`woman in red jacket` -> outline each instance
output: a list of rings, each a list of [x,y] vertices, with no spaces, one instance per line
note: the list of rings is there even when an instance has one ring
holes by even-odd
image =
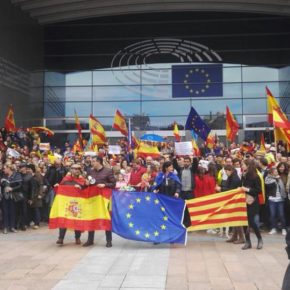
[[[205,167],[199,166],[197,170],[197,172],[194,178],[195,178],[195,187],[193,193],[195,198],[204,196],[215,193],[216,191],[216,179],[212,172],[207,170]],[[208,165],[211,166],[211,164]]]

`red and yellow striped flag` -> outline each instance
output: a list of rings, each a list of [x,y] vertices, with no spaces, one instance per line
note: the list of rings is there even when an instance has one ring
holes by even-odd
[[[111,230],[111,219],[109,211],[109,206],[112,190],[108,188],[101,189],[94,186],[91,186],[83,190],[75,188],[74,186],[60,185],[57,188],[56,196],[54,200],[50,214],[49,225],[49,229],[61,228],[65,228],[83,231],[104,230]]]
[[[237,121],[235,120],[233,115],[230,110],[228,106],[226,106],[226,135],[227,139],[231,142],[233,142],[237,133],[238,133],[239,127],[239,125]]]
[[[89,121],[89,126],[90,130],[91,138],[93,144],[105,144],[106,142],[106,138],[105,131],[101,123],[96,118],[91,115],[90,114]]]
[[[160,157],[160,153],[157,146],[155,145],[151,145],[144,142],[140,142],[138,146],[134,151],[135,151],[135,156],[136,154],[138,158],[139,157],[145,158],[149,156],[150,156],[155,159],[156,158]]]
[[[4,123],[5,128],[7,131],[8,132],[13,132],[17,131],[15,123],[14,114],[14,110],[12,105],[10,105],[5,120],[5,125]]]
[[[237,189],[228,191],[188,200],[186,202],[190,215],[191,221],[191,226],[186,230],[191,231],[202,230],[230,226],[247,226],[248,224],[245,192],[240,189]]]
[[[181,141],[181,136],[180,138],[178,126],[176,122],[174,122],[173,133],[174,136],[176,141],[179,142]]]
[[[116,129],[122,133],[123,135],[127,137],[128,135],[128,131],[125,118],[118,109],[115,114],[113,126],[112,127]]]

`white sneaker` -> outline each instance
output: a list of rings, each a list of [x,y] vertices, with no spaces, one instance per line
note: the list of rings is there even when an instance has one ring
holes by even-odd
[[[287,233],[286,229],[282,229],[282,235],[285,236],[287,235]]]
[[[269,232],[270,235],[272,235],[277,233],[277,230],[274,228],[270,230],[272,231]]]

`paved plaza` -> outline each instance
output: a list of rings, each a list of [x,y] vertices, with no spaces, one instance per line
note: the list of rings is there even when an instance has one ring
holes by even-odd
[[[265,290],[277,290],[281,288],[283,278],[288,262],[284,248],[285,244],[284,239],[281,235],[272,235],[264,234],[264,250],[255,250],[256,238],[252,239],[254,248],[246,251],[241,251],[241,245],[228,244],[221,237],[209,235],[204,232],[189,233],[187,246],[177,245],[155,245],[148,243],[129,241],[113,235],[113,248],[105,248],[105,232],[97,232],[94,246],[90,248],[84,248],[74,244],[73,232],[68,232],[63,246],[56,246],[57,230],[50,231],[43,225],[39,230],[30,230],[16,234],[10,233],[6,235],[0,234],[0,289],[23,290],[41,290],[52,289],[56,290],[75,289],[87,290],[100,289],[197,289],[218,289],[225,290],[229,289],[250,290],[258,289]],[[86,240],[87,234],[82,235],[82,242]]]

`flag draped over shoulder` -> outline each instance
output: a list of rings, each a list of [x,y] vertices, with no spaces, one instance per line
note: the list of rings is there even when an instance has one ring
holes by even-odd
[[[97,144],[97,145],[106,143],[106,136],[105,131],[101,123],[96,118],[91,115],[90,114],[89,120],[89,124],[90,132],[91,136],[92,144]]]
[[[233,142],[238,131],[239,127],[238,123],[237,122],[234,118],[228,106],[226,106],[226,135],[227,139],[231,142]]]
[[[128,129],[126,123],[125,117],[123,116],[119,110],[117,110],[115,114],[114,120],[113,127],[114,128],[121,132],[123,135],[127,137],[128,135]]]
[[[205,141],[206,141],[207,137],[210,132],[210,128],[207,125],[201,118],[193,107],[192,106],[186,122],[185,129],[189,130],[193,130],[197,135]]]
[[[171,198],[164,195],[144,192],[127,192],[113,191],[112,200],[112,231],[117,234],[127,239],[148,242],[168,243],[171,242],[185,244],[186,242],[186,229],[182,223],[185,206],[184,200]]]
[[[174,136],[176,141],[179,142],[181,141],[181,136],[180,138],[178,126],[176,122],[174,122],[173,133]]]
[[[208,229],[229,226],[244,226],[248,225],[247,215],[246,200],[245,192],[240,189],[237,189],[228,191],[193,199],[186,201],[190,216],[191,220],[191,226],[186,230],[192,231]]]
[[[83,190],[78,189],[73,186],[63,185],[58,185],[56,192],[56,196],[54,200],[50,214],[49,225],[49,229],[62,228],[66,228],[83,231],[102,230],[111,230],[111,219],[109,211],[109,204],[112,190],[107,188],[101,189],[94,186],[91,186]]]
[[[5,125],[4,123],[5,128],[7,131],[8,132],[13,132],[17,131],[14,118],[14,110],[12,105],[10,105],[5,119]]]

